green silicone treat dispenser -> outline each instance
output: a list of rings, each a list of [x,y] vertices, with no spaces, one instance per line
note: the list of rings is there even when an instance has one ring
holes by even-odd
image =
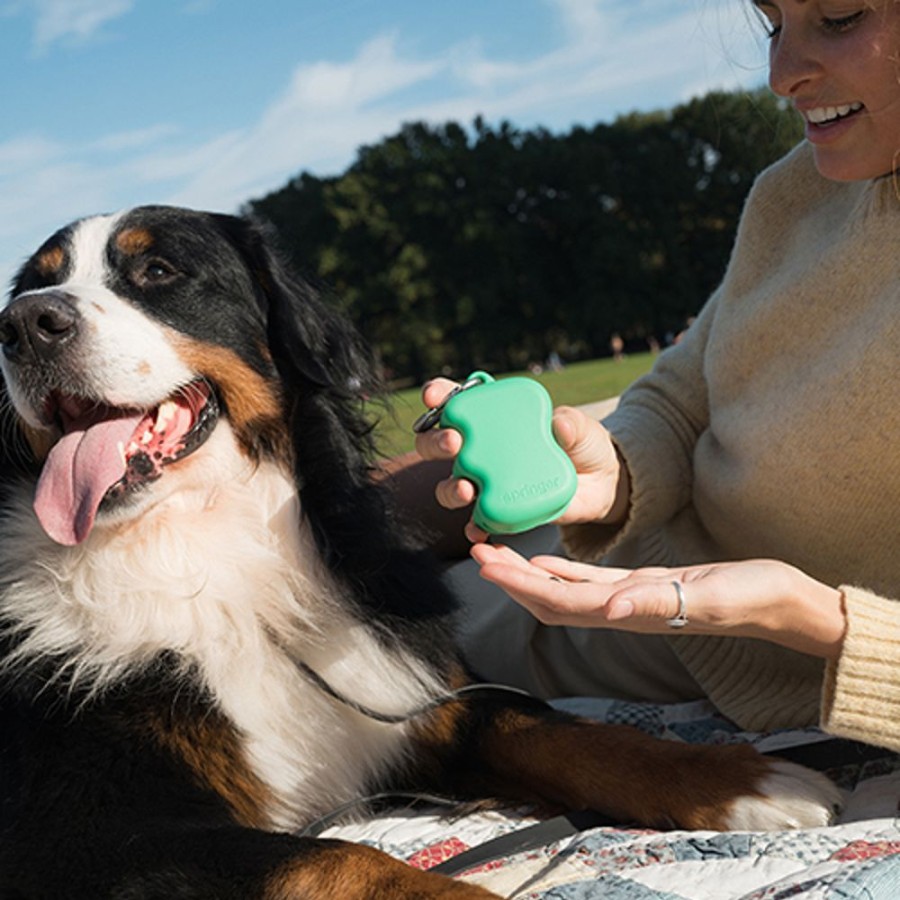
[[[471,480],[479,488],[472,520],[484,531],[495,534],[512,534],[529,530],[558,518],[572,499],[576,488],[576,474],[572,462],[556,442],[551,429],[552,402],[548,393],[537,381],[523,377],[512,377],[497,381],[485,372],[473,372],[466,381],[464,388],[448,398],[440,414],[440,426],[456,428],[463,435],[463,445],[454,466],[453,475]]]

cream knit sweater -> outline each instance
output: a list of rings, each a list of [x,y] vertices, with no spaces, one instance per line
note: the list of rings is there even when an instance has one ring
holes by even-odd
[[[834,183],[817,174],[809,146],[804,143],[760,176],[749,196],[725,278],[681,343],[662,354],[651,374],[635,383],[606,423],[629,469],[633,493],[628,521],[616,532],[595,524],[564,528],[565,546],[574,557],[623,565],[674,564],[757,557],[784,559],[845,593],[848,627],[842,656],[834,666],[761,641],[691,636],[670,638],[679,657],[719,708],[742,726],[756,730],[819,722],[828,732],[900,749],[900,307],[900,199],[891,177],[872,182]]]

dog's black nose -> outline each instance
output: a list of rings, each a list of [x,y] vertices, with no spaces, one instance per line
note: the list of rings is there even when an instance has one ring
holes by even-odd
[[[0,314],[0,344],[6,357],[12,360],[21,360],[32,356],[45,359],[53,356],[78,333],[80,316],[72,296],[62,291],[50,291],[22,295],[11,302]]]

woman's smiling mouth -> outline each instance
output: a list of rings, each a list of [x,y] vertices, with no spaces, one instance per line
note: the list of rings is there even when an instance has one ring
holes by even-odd
[[[863,109],[863,104],[858,101],[848,104],[843,104],[835,106],[826,106],[813,108],[801,111],[801,114],[808,123],[818,126],[826,125],[845,118]]]

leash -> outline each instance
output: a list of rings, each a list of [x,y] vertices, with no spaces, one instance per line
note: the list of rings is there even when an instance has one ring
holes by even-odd
[[[315,670],[300,659],[295,665],[308,681],[325,694],[341,704],[370,719],[386,724],[402,724],[440,707],[474,694],[514,695],[522,700],[528,701],[542,708],[549,708],[550,704],[522,689],[507,685],[484,682],[473,683],[432,697],[420,705],[399,713],[390,713],[372,708],[352,699],[335,688]]]
[[[484,842],[428,869],[428,871],[449,876],[453,876],[503,857],[530,850],[536,849],[594,828],[618,824],[613,818],[590,810],[584,810],[559,815]]]

